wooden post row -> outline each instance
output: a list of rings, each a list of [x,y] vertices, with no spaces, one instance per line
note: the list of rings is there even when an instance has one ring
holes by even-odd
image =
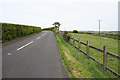
[[[104,46],[103,49],[104,50],[103,55],[103,67],[105,71],[107,68],[107,46]]]
[[[87,50],[86,48],[87,52],[86,50],[87,54],[87,58],[89,59],[89,41],[87,41]]]
[[[80,50],[80,46],[81,48],[80,43],[80,37],[79,40],[77,41],[79,41],[78,46],[79,52]]]
[[[75,46],[74,35],[73,37],[73,46]]]
[[[71,34],[70,36],[69,42],[71,45]]]

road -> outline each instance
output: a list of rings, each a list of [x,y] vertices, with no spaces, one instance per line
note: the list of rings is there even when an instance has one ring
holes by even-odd
[[[6,43],[2,45],[2,51],[3,49],[2,56],[3,56],[2,75],[3,78],[68,78],[68,76],[62,62],[58,48],[55,37],[54,33],[50,31],[43,31],[39,33],[31,36],[16,40]]]

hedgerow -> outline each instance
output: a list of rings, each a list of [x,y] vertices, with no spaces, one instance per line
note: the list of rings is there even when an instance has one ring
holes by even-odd
[[[16,38],[26,36],[31,34],[40,32],[41,31],[41,27],[39,27],[24,25],[15,24],[7,23],[1,23],[2,25],[2,42],[4,42],[12,40]]]

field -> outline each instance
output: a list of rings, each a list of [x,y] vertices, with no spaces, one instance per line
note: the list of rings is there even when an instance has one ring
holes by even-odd
[[[102,35],[98,35],[99,33],[99,31],[78,31],[78,33],[83,34],[87,34],[95,36],[106,37],[114,39],[118,39],[117,40],[119,39],[120,41],[120,33],[119,35],[120,32],[118,31],[101,31],[100,34]],[[72,31],[68,31],[66,32],[73,33],[73,31]]]
[[[101,34],[118,34],[118,31],[100,31]],[[100,32],[98,31],[83,31],[85,32],[97,34]]]
[[[77,50],[71,45],[65,41],[64,40],[61,36],[56,35],[56,38],[58,45],[61,55],[63,61],[66,68],[68,74],[70,78],[114,78],[116,77],[109,72],[107,71],[104,71],[102,66],[99,64],[90,59],[87,59],[86,56]]]
[[[110,52],[114,54],[118,55],[118,40],[105,37],[95,36],[86,34],[82,34],[72,33],[70,34],[76,38],[74,39],[77,39],[78,40],[80,36],[81,43],[82,42],[86,43],[88,39],[90,43],[90,45],[103,50],[103,46],[107,46],[108,48],[108,52]],[[118,73],[118,59],[116,59],[108,55],[107,58],[107,66],[113,70]],[[103,53],[102,53],[90,48],[90,56],[91,56],[95,59],[99,61],[101,63],[103,63]],[[85,52],[86,54],[86,46],[82,45],[81,46],[81,50]],[[75,45],[78,46],[78,44],[76,41]]]

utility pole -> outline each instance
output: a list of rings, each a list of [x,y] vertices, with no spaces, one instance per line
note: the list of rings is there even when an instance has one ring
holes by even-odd
[[[99,20],[99,36],[100,34],[100,24],[101,20]]]

